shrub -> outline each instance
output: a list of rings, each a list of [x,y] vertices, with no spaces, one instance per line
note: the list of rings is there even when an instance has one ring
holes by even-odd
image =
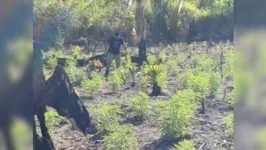
[[[63,51],[61,50],[57,50],[53,48],[49,49],[46,53],[42,50],[42,55],[44,55],[46,59],[47,57],[48,59],[51,58],[61,58],[65,57],[65,55]]]
[[[235,55],[234,57],[234,52],[232,51],[228,52],[227,51],[225,58],[226,56],[226,60],[223,68],[224,68],[225,79],[226,78],[232,78],[233,76],[234,63]]]
[[[45,53],[42,49],[42,55],[47,59],[46,63],[46,67],[49,69],[54,69],[58,62],[57,59],[57,55],[56,57],[57,53],[56,55],[57,51],[53,48],[49,49],[49,51]]]
[[[157,75],[156,80],[158,84],[158,86],[164,89],[168,88],[167,87],[168,79],[167,69],[166,65],[161,64],[159,67],[161,70],[161,72]]]
[[[65,64],[66,62],[66,67],[68,68],[72,68],[76,67],[76,61],[71,59],[70,59],[66,60]]]
[[[151,65],[147,67],[147,69],[146,67],[144,71],[145,75],[147,75],[153,86],[158,84],[157,79],[162,70],[161,69],[158,65]]]
[[[75,82],[79,84],[83,79],[84,81],[87,77],[85,70],[80,68],[74,67],[72,68],[67,68],[66,70],[69,76],[71,82]]]
[[[47,63],[47,67],[50,69],[54,69],[56,66],[58,62],[56,57],[50,57],[52,58],[48,58]]]
[[[73,46],[72,49],[72,54],[74,59],[78,59],[81,55],[81,48],[78,46]]]
[[[168,73],[171,73],[175,75],[178,73],[178,65],[176,60],[171,60],[173,59],[167,61],[165,66],[167,67]]]
[[[141,67],[141,69],[144,75],[147,75],[150,68],[151,67],[147,64],[149,63],[144,62],[144,63]]]
[[[129,67],[131,64],[131,58],[128,54],[126,57],[121,57],[121,66],[125,68]]]
[[[183,53],[178,53],[176,59],[175,59],[177,64],[179,65],[185,61],[186,59],[186,55]]]
[[[133,98],[132,102],[133,100],[133,104],[131,108],[135,113],[136,111],[137,116],[142,118],[148,115],[150,111],[151,107],[150,109],[150,101],[149,97],[146,93],[142,92],[140,93],[134,98]]]
[[[91,109],[92,113],[92,116],[93,114],[97,124],[96,126],[96,130],[97,128],[98,132],[112,132],[116,129],[119,124],[118,122],[120,117],[119,115],[122,113],[122,110],[120,110],[119,106],[115,105],[109,105],[106,103],[99,105],[101,107],[97,108],[98,107],[94,108]]]
[[[163,64],[166,60],[166,56],[167,58],[165,50],[161,50],[159,53],[159,58],[162,62]]]
[[[53,48],[50,49],[46,52],[44,52],[44,50],[41,51],[43,56],[47,57],[45,58],[55,57],[56,50]]]
[[[85,79],[87,78],[87,77],[86,73],[85,68],[77,68],[76,65],[76,61],[74,60],[67,60],[66,63],[66,72],[67,72],[71,82],[80,82]]]
[[[91,78],[91,75],[94,69],[93,63],[91,60],[88,64],[88,65],[85,66],[85,70],[88,75],[89,78]]]
[[[113,132],[106,136],[104,136],[104,141],[105,141],[104,145],[105,149],[112,150],[135,150],[139,149],[139,146],[137,138],[135,134],[134,133],[134,126],[130,124],[131,125],[123,125],[117,126],[115,130]]]
[[[162,135],[162,139],[165,140],[173,140],[181,137],[185,135],[186,134],[186,130],[185,129],[190,123],[191,118],[194,113],[196,109],[196,104],[195,102],[197,94],[190,90],[184,90],[182,91],[177,91],[176,95],[171,99],[165,108],[164,112],[160,115],[159,122],[161,129]]]
[[[136,66],[131,64],[129,67],[129,71],[131,75],[132,79],[132,86],[135,86],[135,78],[137,70],[137,67]]]
[[[231,138],[232,137],[234,136],[234,114],[233,113],[225,117],[225,120],[224,118],[227,128],[227,132]]]
[[[210,89],[209,84],[209,77],[207,73],[202,73],[202,72],[198,75],[191,75],[187,82],[188,84],[188,88],[193,90],[194,92],[198,94],[200,102],[201,102],[202,107],[202,111],[205,112],[205,100],[208,95],[210,90],[208,89]]]
[[[72,54],[74,59],[86,59],[87,56],[83,53],[82,54],[81,47],[79,46],[72,46]]]
[[[182,141],[177,144],[175,144],[175,149],[178,150],[195,150],[194,145],[195,147],[195,142],[193,141],[187,140],[183,140],[185,141]]]
[[[158,100],[158,102],[155,101],[153,104],[155,104],[155,107],[154,112],[157,116],[161,116],[161,115],[165,110],[169,104],[169,101],[164,101]]]
[[[67,122],[66,118],[63,117],[58,115],[58,113],[54,111],[49,111],[45,113],[45,117],[46,125],[48,129],[48,132],[51,134],[53,134],[53,130],[54,131],[56,127],[59,127],[61,123]]]
[[[218,52],[219,54],[222,50],[222,44],[220,43],[216,45],[214,50]]]
[[[193,91],[202,95],[203,96],[213,95],[216,94],[216,93],[221,86],[221,80],[222,82],[219,72],[214,72],[208,73],[200,72],[195,75],[193,72],[189,71],[185,72],[178,75],[178,80],[184,88],[189,88],[193,90]]]
[[[139,78],[139,81],[138,81],[142,91],[148,92],[149,84],[149,82],[147,81],[149,81],[147,76],[146,76],[143,74],[141,74]]]
[[[117,92],[121,87],[123,81],[122,80],[120,76],[119,75],[118,71],[114,71],[109,78],[109,85],[112,91],[113,92]]]
[[[55,47],[62,48],[64,44],[65,39],[61,36],[62,37],[60,37],[56,40]]]
[[[87,79],[87,75],[85,70],[87,69],[84,68],[76,68],[76,72],[75,77],[77,78],[74,80],[80,83],[82,80]]]
[[[222,81],[221,76],[219,72],[213,72],[209,74],[209,81],[210,91],[210,95],[213,95],[211,96],[215,95],[218,90],[221,86]]]
[[[157,63],[157,58],[156,57],[152,55],[148,55],[147,57],[147,61],[149,65],[156,65]]]
[[[198,94],[199,98],[200,102],[201,101],[203,113],[205,110],[204,102],[207,96],[214,96],[217,92],[220,87],[221,89],[221,84],[222,82],[220,74],[217,72],[213,72],[207,73],[203,72],[199,72],[195,75],[193,72],[189,71],[186,72],[178,75],[178,80],[184,88],[188,88],[193,90],[194,92]]]
[[[227,101],[230,105],[234,105],[235,99],[235,91],[233,88],[233,92],[232,90],[228,95],[228,97]]]
[[[194,72],[198,73],[199,72],[212,72],[217,70],[217,65],[214,60],[207,56],[208,55],[202,54],[200,55],[196,55],[191,58],[192,61],[192,65]]]
[[[115,69],[117,68],[116,65],[115,61],[112,61],[111,66],[114,70]]]
[[[167,87],[167,79],[168,81],[167,69],[165,65],[161,64],[162,65],[144,65],[143,68],[143,72],[145,76],[146,76],[148,80],[152,85],[152,91],[151,95],[158,95],[162,94],[162,89]]]
[[[64,52],[61,50],[56,50],[54,54],[54,57],[60,58],[64,58],[65,56]]]
[[[179,79],[177,79],[183,87],[184,88],[188,88],[188,80],[192,78],[194,75],[191,71],[186,71],[186,72],[179,74],[177,78]]]
[[[167,72],[165,72],[165,67],[164,69],[163,65],[157,66],[159,65],[148,65],[144,67],[144,74],[147,75],[149,80],[151,81],[152,85],[156,85],[161,84],[162,86],[166,86],[165,85],[167,81]]]
[[[129,76],[129,70],[123,67],[120,67],[118,70],[120,77],[123,83],[123,85],[125,85]]]
[[[99,93],[101,89],[103,82],[103,77],[98,75],[99,76],[95,76],[91,79],[93,80],[86,79],[81,82],[81,85],[85,90],[87,92],[92,96],[93,96]]]

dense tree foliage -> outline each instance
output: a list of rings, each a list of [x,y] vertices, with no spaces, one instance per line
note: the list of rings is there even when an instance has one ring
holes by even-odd
[[[43,45],[52,45],[56,44],[55,41],[62,40],[73,40],[82,37],[91,37],[100,40],[104,40],[114,31],[119,30],[127,41],[130,41],[130,36],[132,27],[137,26],[135,22],[136,2],[138,1],[132,0],[132,3],[128,0],[71,0],[60,2],[57,0],[34,0],[34,15],[36,20],[35,29],[35,35],[39,40],[43,42],[42,46],[45,50],[48,48]],[[147,38],[154,41],[171,40],[187,40],[187,38],[195,38],[204,39],[212,37],[213,39],[232,38],[233,32],[233,21],[232,17],[233,9],[233,0],[218,0],[214,1],[210,0],[185,0],[181,4],[182,0],[143,0],[145,20],[146,19]]]

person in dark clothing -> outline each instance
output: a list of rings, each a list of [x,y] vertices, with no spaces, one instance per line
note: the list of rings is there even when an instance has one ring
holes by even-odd
[[[125,46],[123,38],[122,38],[118,32],[116,32],[112,37],[108,39],[107,43],[109,44],[109,48],[107,52],[105,52],[106,54],[106,68],[105,77],[108,77],[110,68],[113,60],[114,58],[116,62],[116,67],[118,68],[120,67],[121,55],[120,50],[120,46],[123,45],[126,53],[127,53],[126,46]]]

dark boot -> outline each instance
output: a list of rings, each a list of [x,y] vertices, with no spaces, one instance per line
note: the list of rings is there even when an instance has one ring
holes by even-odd
[[[106,67],[105,75],[106,79],[109,75],[109,70],[111,69],[107,68]]]

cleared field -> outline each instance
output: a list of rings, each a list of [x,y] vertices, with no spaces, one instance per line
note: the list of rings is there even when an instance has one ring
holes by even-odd
[[[47,114],[48,126],[56,147],[67,150],[110,149],[141,149],[145,150],[164,149],[200,149],[208,150],[219,149],[233,149],[233,124],[232,120],[233,110],[233,76],[232,69],[234,58],[233,44],[229,42],[210,45],[206,42],[183,44],[175,44],[167,46],[153,46],[148,48],[148,63],[139,69],[124,58],[122,60],[122,67],[118,69],[112,69],[108,82],[103,79],[104,69],[100,73],[89,69],[91,64],[84,67],[76,67],[75,61],[67,61],[65,67],[76,90],[86,105],[91,115],[93,122],[91,129],[91,133],[86,137],[77,132],[72,130],[70,122],[57,116],[51,108]],[[49,76],[57,62],[55,58],[59,56],[72,58],[91,57],[82,51],[79,47],[68,49],[67,53],[61,52],[50,51],[45,55],[46,65],[44,65],[46,77]],[[160,89],[159,96],[150,95],[153,91],[156,84]],[[130,48],[130,55],[133,56],[137,53],[136,49]],[[134,76],[135,86],[132,86]]]

